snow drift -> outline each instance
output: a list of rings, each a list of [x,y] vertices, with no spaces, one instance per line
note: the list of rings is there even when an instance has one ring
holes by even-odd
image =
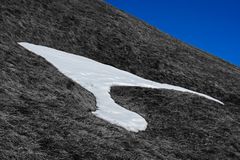
[[[198,95],[222,104],[223,102],[204,94],[193,91],[177,86],[166,84],[159,83],[145,79],[125,71],[116,68],[111,66],[100,63],[85,57],[61,51],[47,47],[28,43],[24,42],[18,43],[28,50],[44,58],[52,64],[61,72],[65,75],[70,78],[95,95],[97,103],[98,108],[93,114],[111,123],[122,127],[130,131],[136,132],[145,130],[147,126],[146,120],[141,116],[134,112],[128,110],[115,103],[110,94],[110,86],[135,86],[152,88],[159,89],[166,89],[190,93]]]

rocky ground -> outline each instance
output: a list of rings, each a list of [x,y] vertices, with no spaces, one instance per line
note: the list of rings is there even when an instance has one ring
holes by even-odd
[[[183,43],[135,18],[112,7],[99,0],[60,0],[56,1],[44,0],[39,1],[23,0],[0,0],[0,7],[0,155],[0,159],[47,159],[51,160],[58,159],[137,159],[192,159],[224,159],[240,159],[240,69],[216,57]],[[224,102],[224,106],[197,96],[180,92],[129,87],[113,87],[111,91],[113,97],[117,103],[142,115],[149,123],[147,131],[138,133],[133,133],[104,121],[94,116],[91,112],[96,109],[94,96],[83,88],[57,71],[53,66],[43,59],[20,47],[17,43],[23,41],[43,45],[88,57],[103,63],[108,64],[152,80],[176,85],[207,94]]]

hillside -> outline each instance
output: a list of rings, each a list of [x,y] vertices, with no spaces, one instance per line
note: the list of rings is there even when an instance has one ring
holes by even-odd
[[[240,69],[218,58],[186,44],[111,6],[100,0],[60,0],[56,1],[44,0],[39,1],[23,0],[1,0],[0,5],[0,124],[0,159],[47,159],[51,160],[58,159],[138,159],[197,159],[240,159]],[[96,110],[96,101],[94,95],[61,73],[52,65],[44,59],[22,48],[17,42],[27,42],[42,45],[83,56],[157,82],[166,83],[183,87],[212,96],[224,102],[224,106],[196,95],[168,90],[159,90],[135,87],[111,87],[111,96],[120,105],[139,114],[149,122],[146,131],[134,133],[100,119],[91,113]]]

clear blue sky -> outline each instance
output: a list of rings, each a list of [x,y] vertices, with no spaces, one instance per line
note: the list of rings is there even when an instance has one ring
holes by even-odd
[[[118,8],[139,18],[165,32],[185,42],[210,53],[222,58],[231,63],[240,66],[240,0],[104,0],[107,2]]]

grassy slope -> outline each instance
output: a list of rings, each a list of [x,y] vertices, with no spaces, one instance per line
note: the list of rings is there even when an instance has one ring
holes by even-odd
[[[0,5],[0,113],[0,159],[117,159],[235,159],[239,159],[240,145],[240,107],[240,69],[208,54],[204,53],[181,42],[130,16],[107,5],[100,1],[94,0],[64,0],[54,1],[44,0],[40,1],[20,0],[1,0]],[[62,75],[53,67],[43,59],[28,52],[17,45],[18,40],[44,45],[82,55],[153,80],[177,85],[208,94],[225,102],[225,107],[195,96],[174,92],[134,88],[113,88],[113,96],[117,102],[143,115],[149,122],[148,130],[139,134],[131,133],[92,116],[91,111],[96,109],[94,96]]]

